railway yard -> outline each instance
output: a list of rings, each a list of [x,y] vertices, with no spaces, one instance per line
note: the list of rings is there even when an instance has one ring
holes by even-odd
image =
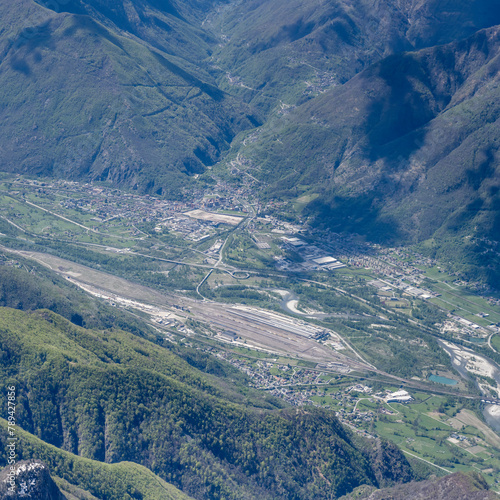
[[[29,261],[44,266],[87,293],[143,319],[168,343],[182,344],[224,360],[248,376],[248,384],[267,391],[293,405],[312,405],[331,409],[350,429],[367,437],[382,436],[394,442],[413,457],[435,465],[440,471],[469,470],[471,466],[481,470],[491,485],[500,480],[500,449],[486,436],[484,423],[476,416],[482,413],[491,430],[500,432],[500,375],[497,359],[500,354],[500,314],[494,297],[468,291],[474,289],[443,269],[438,262],[407,249],[384,249],[335,234],[324,235],[300,225],[261,213],[261,207],[244,192],[234,192],[230,197],[202,198],[195,203],[184,204],[133,195],[123,198],[107,188],[43,184],[18,178],[0,198],[0,217],[4,224],[0,248],[8,265],[30,267]],[[390,394],[404,395],[388,403]],[[470,415],[467,423],[454,415]]]

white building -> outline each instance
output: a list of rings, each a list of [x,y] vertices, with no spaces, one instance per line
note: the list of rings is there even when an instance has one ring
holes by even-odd
[[[386,397],[386,401],[387,403],[392,402],[398,402],[402,403],[411,401],[413,399],[408,392],[404,390],[401,390],[396,392],[388,394]]]

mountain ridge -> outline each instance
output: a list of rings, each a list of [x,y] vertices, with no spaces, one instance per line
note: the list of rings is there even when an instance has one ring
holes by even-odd
[[[301,104],[323,90],[345,83],[362,70],[391,54],[420,49],[464,38],[481,29],[500,23],[500,9],[497,3],[488,1],[465,2],[407,1],[403,2],[363,0],[345,0],[327,3],[297,0],[290,2],[264,2],[256,0],[250,2],[232,3],[211,19],[210,28],[223,39],[211,58],[235,76],[241,78],[245,85],[229,85],[223,80],[219,80],[222,86],[239,92],[242,97],[266,109],[276,106],[280,99],[290,105]],[[271,95],[276,100],[268,102],[254,90]]]
[[[24,21],[18,18],[19,33],[14,41],[4,36],[0,43],[0,51],[3,55],[0,71],[0,79],[3,89],[0,111],[3,123],[2,170],[76,178],[84,177],[126,185],[132,188],[179,196],[183,182],[188,185],[194,175],[217,160],[242,128],[255,126],[258,122],[249,109],[218,89],[210,80],[204,81],[158,50],[111,32],[89,16],[50,12],[39,7],[34,17],[41,23],[26,37],[21,29]],[[18,6],[2,4],[2,17],[15,18]]]
[[[16,424],[48,443],[86,458],[108,463],[126,461],[139,463],[194,498],[240,498],[243,494],[250,498],[329,498],[332,492],[337,496],[348,492],[361,484],[386,485],[413,479],[412,469],[398,448],[389,443],[378,444],[356,438],[342,426],[331,412],[314,409],[279,408],[253,390],[234,398],[234,390],[218,382],[217,378],[203,374],[163,347],[120,330],[96,331],[79,327],[50,311],[21,312],[10,309],[0,309],[2,374],[8,383],[16,386]]]
[[[311,191],[320,194],[305,210],[316,222],[338,231],[346,230],[361,233],[376,241],[413,242],[452,236],[490,239],[494,247],[499,235],[498,164],[498,117],[498,79],[500,63],[500,28],[496,26],[480,31],[467,39],[441,46],[390,56],[361,72],[342,86],[331,90],[266,122],[252,141],[238,149],[240,155],[255,166],[252,174],[269,181],[268,196],[279,196],[283,199],[293,199]],[[493,268],[492,284],[498,279]]]

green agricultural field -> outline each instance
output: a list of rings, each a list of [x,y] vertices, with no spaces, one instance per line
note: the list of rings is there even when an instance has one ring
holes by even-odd
[[[0,196],[0,206],[4,216],[24,229],[29,233],[43,237],[49,237],[61,240],[69,240],[100,245],[107,245],[120,248],[131,247],[136,243],[136,239],[130,238],[130,231],[124,227],[104,226],[92,220],[92,215],[64,209],[58,206],[45,208],[54,212],[57,216],[40,208],[35,207],[15,198],[8,196]],[[36,198],[36,204],[41,206],[40,200]]]
[[[259,269],[265,269],[269,268],[274,269],[275,264],[271,253],[258,249],[254,241],[247,234],[234,234],[230,239],[224,248],[223,252],[226,263],[242,268]]]
[[[492,346],[496,349],[497,352],[500,352],[500,334],[496,334],[492,336],[491,341]]]
[[[427,277],[435,281],[440,281],[446,283],[452,283],[457,279],[453,277],[437,267],[437,266],[432,267],[428,267],[416,266],[420,269],[424,271]]]
[[[288,365],[293,366],[297,366],[298,362],[299,361],[295,360],[280,356],[276,361],[279,363]]]
[[[380,401],[376,403],[361,399],[357,406],[357,412],[374,411],[377,407],[388,409],[394,413],[390,415],[379,413],[374,428],[377,435],[387,438],[405,450],[415,454],[422,458],[451,471],[462,470],[469,470],[471,466],[480,469],[491,467],[497,467],[500,463],[500,450],[495,449],[485,440],[481,432],[469,425],[457,430],[453,427],[450,420],[462,407],[458,402],[453,402],[448,398],[437,396],[429,396],[423,393],[412,393],[417,401],[405,405],[396,403],[386,404]],[[467,445],[460,443],[456,444],[448,439],[453,432],[465,437],[469,447],[473,452],[467,451]],[[492,473],[487,479],[490,484],[494,484],[498,477]]]
[[[483,298],[472,294],[462,287],[450,286],[446,284],[433,282],[428,287],[442,295],[439,299],[430,299],[439,306],[449,310],[455,310],[456,313],[464,316],[468,316],[471,321],[487,326],[492,323],[500,322],[500,313],[494,308]],[[489,317],[485,319],[475,316],[479,313],[488,313]]]
[[[318,364],[313,362],[302,360],[301,359],[298,363],[298,366],[300,366],[308,368],[315,368],[317,365]]]
[[[293,204],[294,210],[297,212],[301,212],[306,206],[320,196],[319,195],[318,193],[313,193],[311,194],[303,195],[297,198]]]
[[[340,402],[335,399],[328,396],[311,396],[310,399],[314,402],[320,405],[325,406],[327,405],[331,407],[339,407],[344,406]]]

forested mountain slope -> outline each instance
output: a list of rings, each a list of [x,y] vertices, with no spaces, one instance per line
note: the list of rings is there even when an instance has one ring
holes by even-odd
[[[362,443],[343,427],[331,412],[308,409],[274,409],[269,401],[250,394],[246,400],[235,401],[230,392],[209,376],[197,371],[165,348],[125,332],[116,330],[97,331],[80,328],[48,310],[29,313],[9,309],[0,309],[2,379],[16,386],[16,417],[18,425],[46,442],[83,457],[104,462],[132,461],[146,466],[161,477],[195,498],[328,498],[346,493],[361,484],[384,485],[412,479],[412,470],[401,452],[387,443]]]
[[[192,500],[192,498],[166,482],[141,465],[129,462],[123,462],[115,464],[108,464],[80,457],[51,445],[19,428],[16,433],[16,450],[18,457],[28,457],[15,463],[15,467],[20,472],[16,477],[14,495],[7,494],[9,483],[3,483],[10,470],[10,465],[0,472],[0,498],[15,500],[29,498],[39,500],[138,500]],[[0,444],[6,445],[7,422],[0,418]],[[44,468],[26,469],[30,464],[42,462]],[[26,492],[26,483],[31,487]],[[39,457],[33,460],[29,457]]]
[[[169,196],[181,196],[183,187],[191,185],[192,176],[222,158],[237,133],[255,126],[282,101],[286,104],[301,103],[330,88],[342,85],[362,69],[391,54],[460,39],[481,28],[500,22],[500,6],[493,0],[442,2],[352,0],[318,3],[307,1],[295,2],[159,1],[115,2],[100,0],[69,0],[50,2],[24,0],[15,3],[0,2],[2,25],[0,33],[0,117],[2,125],[2,169],[33,174],[101,180]],[[244,103],[252,102],[254,110]]]
[[[0,2],[0,13],[3,28],[0,34],[0,119],[2,123],[2,170],[67,178],[83,178],[100,180],[172,196],[180,196],[182,186],[188,185],[191,177],[220,158],[238,132],[257,123],[248,113],[248,109],[217,88],[214,81],[186,62],[105,26],[87,15],[54,12],[27,0],[15,3]]]
[[[69,13],[89,16],[112,30],[134,38],[157,48],[172,56],[176,56],[184,61],[193,63],[197,71],[204,71],[197,65],[211,54],[213,46],[216,42],[216,38],[201,27],[202,23],[208,12],[221,2],[217,0],[140,0],[121,2],[111,2],[107,0],[64,0],[56,2],[48,0],[37,0],[38,4],[46,7],[56,13]]]
[[[500,27],[493,27],[479,32],[464,40],[441,46],[390,56],[363,71],[348,82],[266,123],[253,140],[239,150],[252,164],[261,166],[261,178],[272,179],[269,195],[290,199],[307,192],[315,192],[321,195],[307,208],[317,223],[326,225],[337,231],[348,230],[364,234],[377,241],[408,242],[436,238],[468,237],[463,243],[466,252],[474,245],[473,253],[489,252],[490,260],[483,272],[494,281],[498,279],[494,249],[500,233],[499,117]]]
[[[246,2],[231,2],[209,18],[206,24],[223,39],[214,52],[213,60],[232,76],[220,84],[265,110],[275,107],[282,101],[288,105],[303,102],[323,91],[343,84],[366,67],[392,54],[446,43],[469,36],[480,29],[500,23],[500,4],[493,0],[428,1],[414,0],[340,0],[333,2],[319,2],[312,0],[272,1],[253,0]]]

